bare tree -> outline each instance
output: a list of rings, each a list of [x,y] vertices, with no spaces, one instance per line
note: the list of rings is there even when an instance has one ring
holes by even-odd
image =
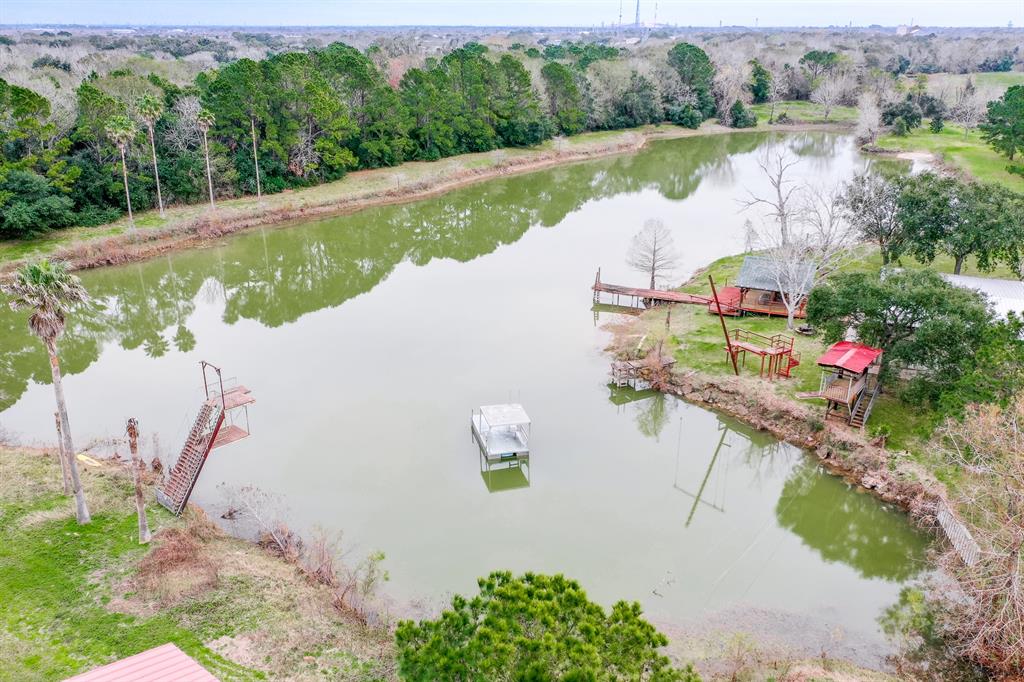
[[[977,89],[969,77],[964,86],[956,89],[952,105],[950,107],[950,118],[964,128],[965,136],[978,125],[985,113],[985,100],[979,96]]]
[[[971,407],[963,419],[949,419],[941,430],[937,446],[944,459],[964,473],[954,490],[954,503],[981,551],[978,560],[968,565],[951,548],[943,564],[956,580],[964,598],[946,594],[947,620],[945,630],[952,634],[957,653],[997,673],[1014,674],[1024,669],[1024,393],[1006,408],[990,405]]]
[[[142,482],[145,466],[138,454],[138,424],[136,419],[130,418],[127,423],[126,431],[128,437],[131,456],[131,464],[135,493],[135,501],[138,519],[139,539],[139,544],[146,544],[150,541],[151,536],[146,515]]]
[[[809,239],[803,234],[790,236],[786,242],[777,242],[764,250],[772,278],[775,282],[787,312],[787,327],[793,330],[796,313],[805,302],[814,284],[814,266],[809,257],[813,250]]]
[[[748,248],[762,252],[787,312],[787,327],[793,329],[795,322],[795,315],[805,303],[815,283],[837,269],[850,252],[854,233],[845,217],[841,193],[838,188],[821,188],[804,185],[792,189],[787,208],[788,227],[785,235],[772,225],[764,224],[757,230],[748,220]]]
[[[179,98],[171,109],[169,118],[170,124],[167,128],[164,138],[165,142],[178,154],[183,154],[198,148],[202,143],[202,136],[197,121],[199,113],[203,108],[198,97],[189,95]]]
[[[858,144],[865,145],[874,143],[880,133],[882,127],[881,120],[881,114],[878,104],[877,97],[872,93],[864,92],[858,100],[858,116],[855,129],[855,138]]]
[[[790,224],[797,209],[795,195],[800,187],[794,181],[786,178],[788,171],[799,163],[798,159],[790,157],[786,150],[772,152],[767,150],[758,156],[757,164],[766,176],[774,191],[774,197],[760,197],[748,191],[749,198],[741,201],[744,211],[760,204],[766,206],[768,215],[777,222],[780,244],[788,241]]]
[[[841,186],[824,187],[807,185],[803,194],[803,203],[800,216],[804,234],[810,249],[810,258],[814,264],[817,278],[824,278],[839,268],[850,254],[856,238],[856,233],[848,219]]]
[[[851,80],[846,74],[837,72],[830,72],[823,77],[811,93],[810,100],[822,106],[825,120],[827,121],[834,107],[842,102],[847,95],[851,87]]]
[[[626,259],[627,264],[632,268],[641,272],[648,273],[650,277],[650,289],[655,289],[658,279],[665,280],[673,271],[678,260],[671,234],[660,219],[648,219],[644,224],[643,229],[633,237]]]
[[[770,79],[768,87],[768,100],[771,105],[768,123],[772,123],[775,118],[776,107],[779,101],[783,100],[787,91],[786,74],[784,69],[777,64],[764,64],[770,75]]]
[[[843,188],[842,202],[846,217],[861,238],[877,244],[881,254],[883,265],[888,265],[898,254],[902,245],[902,227],[898,218],[898,201],[900,193],[898,184],[876,173],[864,172],[851,179]]]

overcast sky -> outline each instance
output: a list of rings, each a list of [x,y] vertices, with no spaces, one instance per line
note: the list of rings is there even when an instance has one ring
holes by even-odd
[[[617,24],[621,5],[624,23],[633,23],[637,0],[519,0],[512,2],[492,0],[35,0],[0,0],[0,24],[71,24],[307,26],[338,25],[539,25],[588,26]],[[641,22],[657,22],[693,26],[744,25],[776,26],[881,25],[893,26],[912,22],[930,26],[1006,26],[1010,20],[1016,26],[1024,26],[1024,0],[782,0],[640,0]]]

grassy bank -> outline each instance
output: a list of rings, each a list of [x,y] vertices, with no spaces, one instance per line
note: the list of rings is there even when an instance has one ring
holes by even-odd
[[[842,106],[834,106],[826,119],[823,107],[810,101],[782,101],[775,104],[775,117],[777,118],[783,114],[793,123],[825,123],[850,125],[856,121],[857,111],[856,107]],[[758,128],[769,128],[768,119],[772,109],[771,104],[756,104],[749,107],[758,116]],[[776,127],[772,125],[772,129],[784,130],[786,124],[780,124]]]
[[[649,345],[665,337],[666,349],[674,354],[677,370],[694,370],[710,376],[728,377],[734,374],[724,350],[724,339],[719,319],[700,306],[679,305],[672,308],[667,337],[664,331],[667,308],[655,309],[644,313],[639,320],[629,323],[634,341],[647,333]],[[730,328],[740,327],[746,330],[769,336],[780,333],[794,337],[794,350],[800,354],[801,364],[793,370],[791,379],[775,382],[771,388],[778,396],[824,411],[821,401],[798,400],[796,393],[815,391],[819,388],[820,368],[814,363],[827,346],[818,335],[810,337],[788,332],[785,317],[748,316],[741,319],[727,319]],[[937,414],[925,407],[908,405],[890,393],[882,393],[872,414],[869,432],[880,429],[889,433],[887,444],[891,450],[907,450],[917,460],[926,453],[926,444],[939,418]],[[709,290],[707,276],[712,274],[718,287],[730,285],[738,274],[745,255],[741,254],[722,258],[712,263],[680,289],[691,293],[706,294]],[[860,249],[856,257],[842,268],[846,271],[876,271],[882,264],[877,248],[865,246]],[[910,269],[928,267],[941,272],[952,273],[952,259],[939,259],[927,267],[908,258],[899,264]],[[1008,272],[981,273],[972,260],[965,264],[964,273],[979,276],[1010,276]],[[741,375],[757,377],[757,358],[750,357],[746,368],[741,368]]]
[[[392,677],[391,637],[347,619],[331,607],[328,593],[300,577],[295,568],[249,543],[223,536],[203,517],[177,519],[151,503],[148,512],[151,528],[159,533],[151,547],[139,546],[130,479],[122,466],[83,467],[83,481],[93,513],[92,524],[78,526],[69,499],[59,493],[60,470],[53,455],[0,447],[0,632],[0,680],[57,680],[168,642],[174,643],[222,680],[283,679],[386,679]],[[199,553],[176,565],[165,549],[157,570],[147,570],[143,560],[154,547],[159,552],[168,531],[176,529],[194,538]]]
[[[934,155],[944,164],[955,168],[978,180],[996,183],[1017,191],[1024,192],[1024,178],[1007,172],[1008,159],[993,150],[981,137],[977,129],[966,133],[960,125],[947,123],[940,133],[931,133],[926,120],[922,126],[902,137],[890,134],[879,138],[875,144],[882,149],[905,152],[920,152]]]
[[[126,218],[98,227],[77,227],[56,231],[34,240],[0,242],[0,269],[9,268],[21,259],[56,255],[69,261],[73,267],[91,267],[143,259],[171,249],[196,245],[206,240],[251,227],[281,223],[285,221],[346,213],[372,206],[424,198],[482,180],[543,169],[562,164],[639,150],[650,140],[733,133],[737,131],[708,121],[696,131],[671,125],[651,126],[628,130],[594,132],[548,141],[534,148],[512,148],[446,158],[433,162],[408,162],[399,166],[354,172],[336,182],[264,196],[261,200],[251,196],[219,201],[214,211],[205,204],[169,207],[162,219],[155,210],[136,214],[136,231],[130,229]],[[787,131],[840,129],[830,124],[812,123],[779,127]]]

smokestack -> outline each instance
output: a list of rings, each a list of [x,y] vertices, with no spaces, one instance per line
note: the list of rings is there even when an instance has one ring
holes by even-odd
[[[640,0],[637,0],[636,6],[635,21],[635,26],[638,27],[640,26]]]

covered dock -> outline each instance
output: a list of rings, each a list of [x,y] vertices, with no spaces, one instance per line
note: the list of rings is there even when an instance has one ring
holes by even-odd
[[[471,412],[471,432],[479,450],[481,474],[490,492],[529,486],[530,437],[531,421],[522,405],[513,403],[482,406]]]
[[[531,423],[530,419],[520,403],[482,406],[472,412],[471,419],[472,432],[483,456],[490,461],[500,461],[513,457],[529,457],[529,438]]]

